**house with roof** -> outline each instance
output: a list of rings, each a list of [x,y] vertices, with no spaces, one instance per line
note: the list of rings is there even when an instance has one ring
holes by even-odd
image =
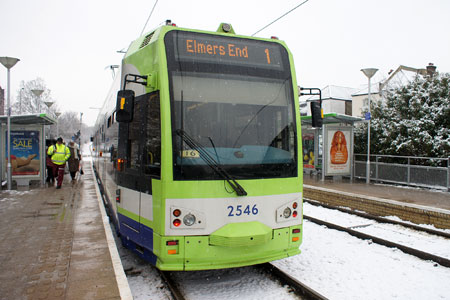
[[[378,83],[372,83],[370,91],[371,95],[371,102],[374,101],[382,100],[387,91],[396,89],[406,85],[418,76],[430,76],[436,71],[436,67],[431,62],[427,67],[419,69],[401,65],[395,70],[390,70],[388,78]],[[352,116],[359,117],[363,117],[363,111],[368,109],[368,86],[366,86],[351,95],[352,99]]]
[[[322,95],[322,106],[324,114],[331,113],[337,113],[345,115],[352,115],[352,99],[351,95],[357,91],[357,89],[351,88],[332,85],[329,85],[321,89]],[[301,115],[305,116],[311,114],[310,105],[311,102],[319,100],[319,96],[311,96],[304,101],[300,103],[300,107]]]

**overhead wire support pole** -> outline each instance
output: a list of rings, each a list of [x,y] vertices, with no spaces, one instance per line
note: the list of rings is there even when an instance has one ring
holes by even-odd
[[[304,4],[310,0],[306,0],[304,1],[298,5],[287,12],[270,23],[259,30],[250,36],[253,36],[262,31],[268,27],[284,17]]]

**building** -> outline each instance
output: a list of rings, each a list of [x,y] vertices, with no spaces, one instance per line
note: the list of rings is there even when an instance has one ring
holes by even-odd
[[[368,110],[368,86],[367,86],[362,89],[358,90],[354,93],[351,95],[352,101],[352,110],[351,115],[357,117],[364,117],[363,111]],[[373,101],[377,101],[381,99],[379,91],[379,88],[380,84],[378,83],[371,83],[371,102]]]
[[[331,113],[336,113],[344,115],[352,115],[352,97],[351,95],[357,91],[357,89],[351,88],[332,85],[329,85],[321,89],[322,97],[322,107],[324,111],[324,114]],[[311,96],[304,101],[300,103],[301,115],[305,116],[307,115],[311,115],[311,112],[309,103],[315,101],[319,100],[319,96]]]

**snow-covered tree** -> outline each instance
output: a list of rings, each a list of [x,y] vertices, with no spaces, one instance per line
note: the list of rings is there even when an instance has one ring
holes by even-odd
[[[418,76],[405,86],[388,92],[384,100],[372,103],[371,110],[372,115],[371,126],[371,154],[402,155],[432,157],[448,157],[450,153],[450,73],[441,74],[436,73],[432,76]],[[355,133],[355,153],[366,153],[367,124],[358,127]]]
[[[44,102],[54,102],[51,96],[51,90],[47,88],[45,83],[42,78],[37,78],[37,79],[25,82],[26,81],[21,81],[20,88],[17,93],[16,101],[12,105],[12,115],[26,114],[47,113],[48,109]],[[33,90],[42,90],[42,93],[38,98],[33,92]],[[50,108],[50,112],[55,112],[58,106],[54,103]]]

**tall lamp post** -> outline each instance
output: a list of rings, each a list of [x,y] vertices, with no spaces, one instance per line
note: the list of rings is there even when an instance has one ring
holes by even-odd
[[[19,105],[19,115],[23,114],[22,113],[22,93],[24,90],[24,88],[21,88],[20,92]]]
[[[10,57],[0,57],[0,62],[3,66],[7,68],[7,156],[8,160],[7,167],[7,190],[11,190],[12,179],[11,166],[11,148],[10,150],[11,142],[11,133],[10,118],[11,114],[10,99],[10,69],[21,59]]]
[[[373,68],[364,68],[366,69],[361,69],[361,70],[368,79],[368,112],[366,115],[365,119],[368,120],[368,136],[367,153],[366,174],[366,184],[370,184],[370,137],[371,107],[371,79],[378,70],[379,69]]]
[[[81,149],[81,138],[82,122],[83,112],[80,112],[80,123],[79,138],[79,149]]]
[[[59,122],[58,118],[61,114],[61,112],[55,112],[55,115],[57,119],[57,124],[56,122],[57,127],[57,131],[56,136],[58,139],[59,135]]]
[[[49,101],[45,101],[44,103],[47,107],[47,114],[51,115],[50,114],[50,108],[53,104],[55,102]],[[50,134],[48,134],[48,137],[50,137]],[[50,126],[46,127],[49,128],[50,128]],[[45,126],[44,127],[45,129]]]
[[[31,90],[32,92],[37,98],[38,99],[37,104],[38,105],[37,110],[38,110],[37,113],[40,113],[40,98],[41,94],[45,91],[44,90],[38,89],[35,89]]]

